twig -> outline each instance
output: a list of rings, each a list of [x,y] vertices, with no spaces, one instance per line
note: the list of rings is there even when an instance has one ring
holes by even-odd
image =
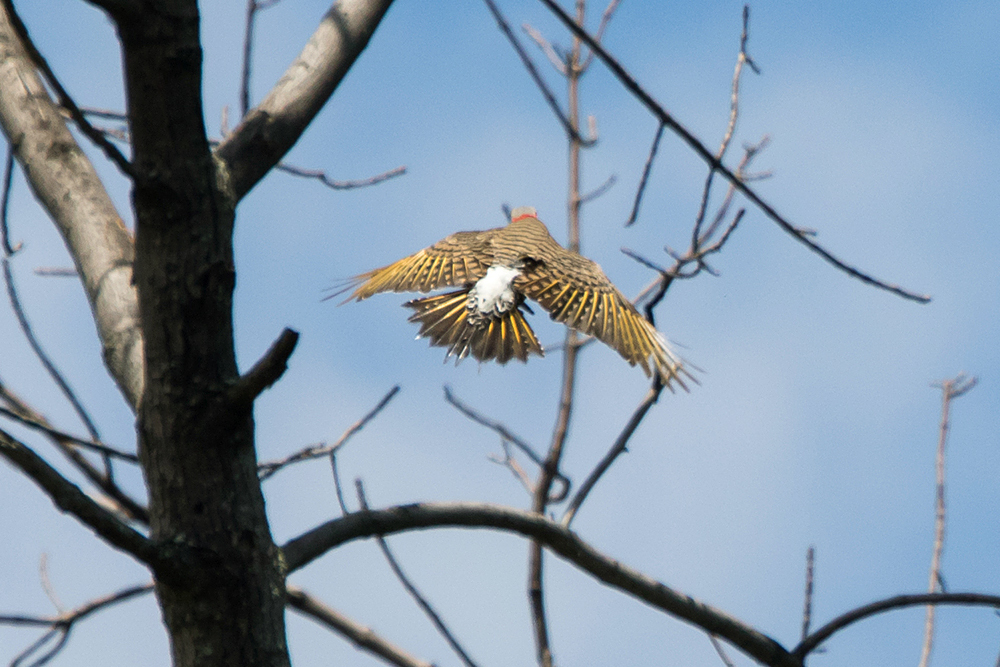
[[[68,110],[72,118],[81,131],[102,150],[109,159],[127,176],[134,176],[133,166],[121,152],[87,121],[83,113],[58,80],[45,59],[37,49],[30,37],[25,26],[13,6],[12,0],[2,0],[11,20],[11,24],[22,43],[29,57],[45,78],[56,94],[59,105]]]
[[[928,593],[936,593],[942,586],[943,577],[941,564],[944,542],[946,514],[945,509],[945,449],[949,427],[949,421],[951,401],[955,398],[962,396],[974,387],[978,381],[976,377],[968,377],[963,373],[952,379],[935,383],[942,391],[941,413],[935,465],[936,481],[935,523],[933,552],[929,576]],[[926,611],[924,637],[922,645],[919,667],[924,667],[928,665],[932,649],[935,621],[935,607],[929,604]]]
[[[806,571],[805,586],[804,603],[801,640],[804,641],[808,636],[811,622],[814,578],[814,566],[815,546],[810,546],[807,551],[806,558]]]
[[[534,81],[539,88],[543,96],[569,136],[580,141],[585,148],[596,144],[596,136],[585,140],[571,124],[560,108],[558,103],[511,29],[507,22],[493,0],[483,0],[497,22],[499,27],[510,42]]]
[[[325,456],[337,450],[379,414],[379,413],[400,390],[400,386],[396,385],[384,396],[375,407],[359,420],[346,429],[337,441],[332,445],[321,444],[307,447],[280,460],[262,463],[258,467],[259,477],[262,481],[270,477],[288,465]]]
[[[138,456],[132,453],[119,450],[100,443],[89,441],[60,431],[30,417],[15,411],[0,407],[0,416],[4,416],[30,428],[43,432],[56,440],[64,441],[108,456],[132,463],[139,463]],[[5,398],[5,394],[0,391],[0,398]]]
[[[154,585],[150,583],[127,588],[110,595],[91,601],[74,610],[61,613],[53,617],[40,617],[0,615],[0,624],[40,626],[50,628],[47,632],[21,652],[12,662],[11,666],[24,664],[30,658],[35,657],[28,665],[39,666],[48,662],[64,647],[75,624],[90,615],[106,607],[125,601],[152,591]],[[60,636],[55,645],[40,656],[34,655],[56,635]]]
[[[330,451],[329,456],[331,466],[331,470],[334,481],[336,497],[341,510],[344,515],[349,514],[349,509],[347,508],[337,464],[337,450],[335,449]]]
[[[856,608],[834,619],[811,634],[790,653],[794,658],[800,661],[816,649],[833,634],[859,621],[874,615],[895,609],[923,605],[957,605],[988,606],[1000,609],[1000,596],[977,593],[929,593],[925,594],[904,594],[881,600]]]
[[[53,380],[70,403],[88,432],[93,442],[99,442],[101,438],[89,415],[71,388],[41,346],[34,333],[21,304],[10,267],[8,258],[4,257],[0,262],[1,263],[10,303],[24,335],[35,354]],[[112,465],[105,454],[105,461],[106,475],[112,479]]]
[[[501,445],[504,452],[503,458],[491,455],[487,458],[492,461],[507,468],[522,485],[529,495],[533,495],[534,491],[534,486],[529,478],[527,474],[512,455],[511,450],[511,442],[501,437]]]
[[[658,127],[655,137],[645,163],[643,171],[634,201],[632,211],[624,226],[631,226],[637,219],[639,210],[646,186],[656,154],[665,129],[665,124],[661,122]]]
[[[718,638],[712,634],[708,634],[710,641],[726,667],[735,667],[735,663],[730,659]]]
[[[378,635],[372,630],[357,623],[296,587],[287,586],[287,605],[337,632],[353,643],[358,648],[373,654],[398,667],[434,667],[431,663],[417,659]]]
[[[404,572],[390,549],[386,540],[381,534],[374,537],[394,574],[409,594],[428,617],[439,632],[467,667],[478,667],[475,663],[450,631],[440,616],[429,603],[426,598],[415,586]],[[362,480],[358,477],[355,481],[357,495],[360,507],[364,511],[370,511],[364,491]]]
[[[550,43],[533,27],[529,24],[525,23],[521,27],[537,45],[548,58],[553,66],[561,75],[565,76],[567,72],[565,60],[558,54]]]
[[[561,521],[562,525],[568,527],[582,504],[594,486],[617,458],[621,454],[627,451],[627,443],[651,407],[656,403],[663,388],[662,382],[657,382],[658,374],[654,382],[609,450],[577,491],[566,510]]]
[[[0,242],[5,256],[10,257],[22,248],[20,243],[15,248],[10,244],[8,225],[8,214],[10,195],[12,188],[14,163],[15,165],[13,148],[9,143],[7,153],[3,179],[3,183],[2,198],[0,198]]]
[[[604,33],[612,18],[621,0],[610,0],[602,15],[598,29],[595,35],[595,40],[600,44]],[[585,72],[588,68],[592,61],[594,56],[593,51],[590,51],[584,61],[580,64],[579,68],[581,72]]]
[[[771,219],[795,239],[838,269],[865,283],[896,294],[904,298],[922,303],[930,302],[930,297],[907,290],[897,285],[882,281],[844,262],[814,242],[799,229],[780,214],[741,179],[722,163],[688,130],[647,93],[629,73],[590,35],[582,28],[574,23],[573,19],[553,0],[541,0],[550,10],[602,60],[625,87],[656,117],[673,131],[699,155],[710,167],[722,175]]]
[[[253,34],[257,12],[264,10],[277,4],[281,0],[248,0],[246,16],[242,67],[240,97],[241,111],[240,118],[245,117],[250,107],[250,89],[252,62]]]
[[[79,276],[79,274],[75,268],[63,267],[36,267],[33,271],[37,276],[60,277],[71,277],[75,278]]]
[[[445,384],[444,389],[445,400],[470,419],[498,433],[504,441],[511,443],[521,451],[533,462],[540,467],[544,465],[544,460],[527,442],[512,432],[504,425],[483,415],[465,404],[452,393],[451,387]],[[571,486],[570,480],[562,474],[558,474],[557,479],[564,487],[557,493],[550,498],[550,502],[559,502],[565,498]]]
[[[601,185],[588,193],[581,195],[579,198],[580,203],[583,204],[588,203],[598,198],[607,192],[617,181],[617,175],[611,174]]]
[[[377,184],[395,177],[403,175],[407,172],[407,166],[400,166],[385,172],[366,179],[339,181],[331,179],[322,170],[310,170],[283,163],[278,163],[275,168],[290,174],[306,178],[316,179],[329,188],[336,190],[346,190],[359,188]]]
[[[93,530],[108,543],[149,565],[162,577],[168,577],[175,581],[183,581],[184,565],[163,555],[156,543],[122,522],[113,514],[85,494],[29,448],[4,431],[0,429],[0,455],[8,460],[45,491],[54,504],[62,510],[70,513]]]
[[[90,481],[104,492],[110,500],[116,504],[116,509],[122,512],[131,519],[148,525],[148,510],[125,492],[112,480],[92,465],[73,442],[62,438],[65,434],[52,428],[44,416],[34,410],[0,381],[0,401],[7,403],[11,407],[11,411],[20,418],[39,425],[44,428],[43,432],[50,437],[55,445]]]

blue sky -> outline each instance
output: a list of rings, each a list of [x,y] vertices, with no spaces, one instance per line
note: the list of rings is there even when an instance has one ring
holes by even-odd
[[[769,202],[843,260],[933,298],[929,305],[913,304],[845,277],[751,209],[709,275],[675,284],[657,314],[658,327],[705,373],[691,394],[665,395],[573,523],[583,537],[610,554],[793,645],[800,628],[805,551],[816,545],[815,624],[876,598],[926,589],[933,531],[934,461],[940,394],[930,384],[963,371],[979,376],[980,385],[953,405],[948,465],[948,526],[943,569],[950,590],[998,591],[1000,460],[998,160],[1000,85],[992,59],[1000,13],[997,3],[759,3],[751,5],[750,52],[764,73],[744,77],[735,149],[769,134],[771,145],[755,164],[775,175],[755,187]],[[549,441],[558,398],[561,355],[506,366],[442,365],[442,351],[417,340],[397,294],[339,307],[319,299],[337,280],[396,260],[454,231],[501,225],[501,204],[535,206],[558,240],[565,240],[566,148],[561,129],[481,2],[398,0],[340,89],[287,159],[350,180],[406,164],[407,175],[374,188],[340,193],[277,172],[258,185],[238,208],[236,322],[240,365],[248,368],[286,325],[303,334],[287,373],[256,405],[260,457],[272,460],[310,443],[334,440],[397,382],[403,389],[379,419],[355,437],[340,459],[345,480],[363,477],[373,506],[428,500],[483,500],[526,508],[530,500],[508,473],[486,459],[500,450],[496,436],[467,421],[442,400],[442,384],[541,448]],[[677,138],[665,136],[637,226],[623,228],[656,123],[596,62],[582,84],[582,109],[597,118],[601,142],[583,156],[585,190],[616,174],[618,185],[583,210],[583,248],[627,294],[636,294],[652,276],[618,251],[623,245],[665,262],[662,246],[684,247],[699,200],[704,167]],[[607,32],[605,44],[666,108],[714,150],[724,131],[743,6],[733,2],[624,2]],[[515,537],[445,530],[391,539],[402,563],[481,664],[532,664],[533,652],[525,593],[526,545]],[[0,611],[46,613],[53,610],[38,581],[38,558],[46,552],[50,577],[66,608],[146,578],[141,567],[105,547],[7,466],[0,467],[0,542]],[[34,326],[111,443],[127,448],[135,440],[130,413],[104,372],[83,292],[74,280],[36,277],[33,267],[70,264],[60,240],[19,177],[11,212],[11,234],[26,246],[13,266]],[[552,557],[547,572],[554,651],[559,664],[721,665],[705,635],[602,586]],[[373,543],[344,547],[291,579],[425,660],[446,666],[457,661],[392,577]],[[122,108],[119,52],[110,23],[86,3],[34,0],[18,4],[33,36],[80,105]],[[602,455],[647,389],[645,377],[602,346],[585,350],[564,471],[579,483]],[[166,639],[151,598],[87,620],[55,664],[168,665]],[[870,619],[836,636],[811,666],[916,664],[923,632],[922,608]],[[224,106],[237,109],[243,2],[204,2],[206,124],[217,136]],[[285,471],[265,486],[275,539],[281,542],[338,513],[327,466],[319,462]],[[258,101],[294,57],[326,8],[324,2],[285,0],[259,19],[253,92]],[[993,664],[1000,649],[1000,619],[987,609],[941,610],[933,665]],[[82,430],[27,349],[9,312],[0,316],[0,378],[69,431]],[[343,641],[290,613],[289,634],[295,665],[377,664]],[[570,39],[539,3],[509,0],[500,5],[515,26],[527,21],[560,45]],[[8,660],[36,635],[0,627],[0,661]],[[128,187],[111,166],[94,157],[126,218]],[[544,345],[560,342],[563,329],[538,315],[532,321]],[[563,99],[562,85],[534,48],[537,63]],[[132,490],[142,487],[136,473],[121,472]],[[591,29],[604,6],[589,8]]]

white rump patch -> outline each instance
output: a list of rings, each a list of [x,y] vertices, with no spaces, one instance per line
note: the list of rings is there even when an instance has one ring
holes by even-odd
[[[470,310],[476,311],[483,316],[500,315],[509,311],[515,306],[516,296],[512,286],[513,281],[521,273],[518,269],[500,266],[492,266],[487,271],[486,275],[477,282],[469,292],[468,303]]]

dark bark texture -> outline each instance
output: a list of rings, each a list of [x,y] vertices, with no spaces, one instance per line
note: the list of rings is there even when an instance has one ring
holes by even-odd
[[[201,101],[202,65],[197,4],[192,0],[166,0],[147,4],[141,15],[119,16],[118,29],[123,48],[135,178],[133,201],[136,218],[136,281],[141,325],[145,342],[145,391],[138,412],[139,451],[149,488],[152,538],[165,547],[179,547],[195,554],[191,575],[182,580],[158,578],[157,591],[172,641],[174,665],[288,665],[284,625],[284,583],[279,553],[270,535],[256,469],[253,420],[248,409],[225,405],[228,390],[238,379],[232,327],[232,294],[235,282],[232,247],[235,202],[221,193],[204,125]],[[213,429],[206,419],[225,414],[231,429]]]

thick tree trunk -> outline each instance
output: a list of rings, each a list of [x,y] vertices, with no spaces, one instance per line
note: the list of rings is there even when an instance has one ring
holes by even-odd
[[[238,379],[232,327],[232,295],[235,279],[231,244],[235,203],[221,192],[203,121],[198,9],[194,0],[147,2],[141,14],[117,16],[124,55],[128,106],[134,152],[136,235],[135,276],[145,348],[145,390],[138,414],[139,450],[149,489],[152,537],[162,544],[191,547],[196,556],[186,580],[157,580],[157,592],[170,635],[175,665],[288,665],[284,625],[284,584],[279,552],[271,539],[256,471],[253,422],[249,409],[227,405],[226,391]]]

